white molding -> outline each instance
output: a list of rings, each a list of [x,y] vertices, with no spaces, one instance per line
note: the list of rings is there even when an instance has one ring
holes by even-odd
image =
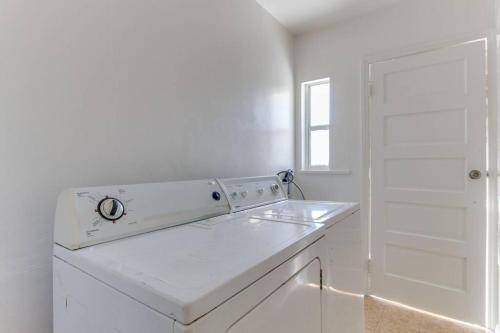
[[[310,86],[319,85],[327,83],[330,83],[330,77],[325,77],[325,78],[313,80],[311,81],[302,82],[301,84],[304,85]]]
[[[489,300],[488,314],[486,320],[487,326],[491,328],[498,327],[499,321],[499,296],[498,247],[498,177],[488,177],[489,208],[488,225],[488,252],[489,252],[487,265],[488,269],[488,282],[487,287]],[[488,75],[487,79],[488,89],[488,157],[488,174],[493,175],[498,174],[497,156],[498,152],[497,140],[498,134],[498,51],[497,49],[498,39],[496,31],[490,31],[484,34],[487,39],[487,63]]]
[[[362,63],[367,63],[369,64],[375,62],[388,61],[392,59],[408,56],[431,51],[452,46],[471,42],[480,39],[492,38],[496,31],[490,30],[479,33],[473,33],[461,35],[438,41],[414,44],[395,49],[391,49],[375,53],[367,54],[363,57]]]
[[[361,210],[361,225],[363,254],[364,252],[370,262],[371,258],[371,195],[370,172],[371,161],[370,152],[371,143],[370,142],[370,129],[369,116],[370,94],[369,69],[370,63],[365,57],[362,61],[361,79],[360,86],[361,92],[360,96],[361,114],[361,123],[362,136],[361,141],[362,145],[361,154],[361,200],[360,204]],[[371,285],[369,268],[367,264],[365,284],[366,293],[368,294],[372,287]]]
[[[310,175],[308,174],[315,175],[351,175],[352,171],[349,169],[334,169],[330,170],[299,170],[299,174],[305,174]]]

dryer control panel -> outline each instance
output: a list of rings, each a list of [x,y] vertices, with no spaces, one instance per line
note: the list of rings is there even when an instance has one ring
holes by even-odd
[[[56,243],[72,250],[113,240],[147,232],[229,213],[229,204],[218,182],[214,179],[191,181],[113,186],[83,188],[66,190],[59,196],[55,224],[54,239]]]
[[[278,176],[267,176],[265,177],[235,178],[218,180],[229,202],[231,208],[231,212],[236,212],[281,201],[286,200],[287,198],[287,194]]]

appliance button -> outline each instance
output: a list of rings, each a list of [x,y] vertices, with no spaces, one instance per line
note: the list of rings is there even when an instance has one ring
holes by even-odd
[[[221,196],[219,192],[215,191],[212,194],[212,198],[217,201],[220,201],[221,200]]]
[[[278,184],[275,183],[271,185],[271,189],[274,194],[277,194],[279,192],[279,188],[280,189]]]

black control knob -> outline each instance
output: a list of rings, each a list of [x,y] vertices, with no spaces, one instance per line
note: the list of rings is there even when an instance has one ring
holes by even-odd
[[[115,221],[121,218],[125,213],[124,205],[121,201],[115,198],[107,197],[100,201],[98,205],[97,210],[101,217],[109,221]]]
[[[220,201],[221,199],[221,194],[219,192],[215,191],[212,194],[212,198],[217,201]]]

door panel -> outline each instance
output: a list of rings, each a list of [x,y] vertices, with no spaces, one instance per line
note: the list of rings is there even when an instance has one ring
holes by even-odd
[[[371,176],[371,249],[372,263],[371,286],[375,295],[462,320],[483,324],[485,316],[486,198],[486,128],[487,122],[485,41],[482,40],[371,64],[372,95],[370,102]],[[483,173],[480,179],[472,180],[468,174],[473,168]]]
[[[384,125],[385,129],[385,146],[404,145],[417,145],[440,142],[449,144],[451,143],[466,144],[466,110],[459,108],[455,109],[443,109],[426,112],[392,115],[386,117]],[[416,128],[426,128],[426,131],[416,131],[411,129]]]

